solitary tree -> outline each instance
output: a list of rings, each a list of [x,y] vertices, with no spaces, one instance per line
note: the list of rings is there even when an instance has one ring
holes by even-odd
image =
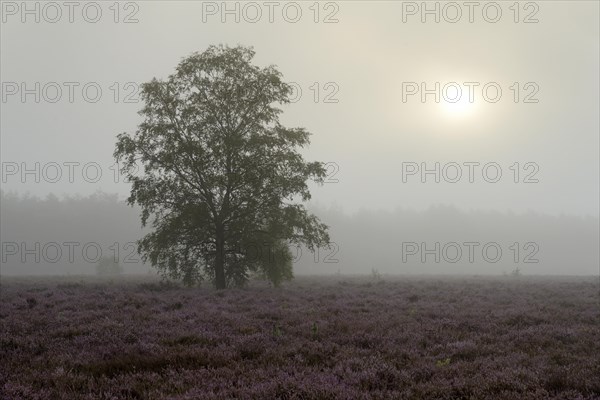
[[[286,128],[279,123],[280,105],[288,103],[292,87],[282,81],[282,74],[273,66],[262,68],[251,64],[255,51],[246,47],[212,46],[202,53],[195,53],[181,61],[175,72],[164,81],[155,79],[141,86],[141,96],[145,105],[139,114],[144,118],[135,133],[118,135],[114,156],[122,166],[121,171],[133,185],[127,203],[141,206],[143,227],[150,221],[154,230],[138,241],[138,248],[143,260],[149,261],[164,274],[190,284],[209,276],[218,289],[245,282],[249,270],[261,271],[276,284],[291,277],[291,256],[287,245],[304,245],[311,249],[326,246],[330,243],[326,227],[300,203],[310,199],[307,181],[322,183],[326,171],[322,162],[306,162],[297,150],[309,144],[309,134],[304,128]],[[247,251],[251,247],[260,251]]]

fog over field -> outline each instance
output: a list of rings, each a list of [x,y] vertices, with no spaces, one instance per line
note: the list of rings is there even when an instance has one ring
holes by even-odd
[[[293,248],[295,274],[317,275],[346,274],[371,274],[373,269],[386,274],[445,274],[496,275],[511,272],[517,268],[527,275],[598,275],[598,217],[554,216],[531,212],[522,214],[492,211],[463,212],[452,206],[438,206],[419,212],[409,209],[345,212],[338,208],[314,207],[310,209],[330,225],[332,247],[312,252],[302,246]],[[114,196],[99,193],[90,197],[59,199],[22,198],[6,195],[2,197],[1,232],[5,246],[2,273],[10,275],[86,274],[95,273],[95,265],[100,254],[121,259],[126,273],[147,273],[151,268],[137,256],[135,243],[148,229],[140,229],[138,209],[131,208]],[[262,243],[255,243],[248,251],[251,256],[272,251]]]

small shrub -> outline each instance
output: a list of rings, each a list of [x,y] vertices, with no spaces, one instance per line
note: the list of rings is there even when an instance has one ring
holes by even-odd
[[[275,323],[273,327],[273,335],[276,337],[281,337],[282,335],[281,327],[280,327],[279,323]]]
[[[35,298],[31,297],[30,297],[26,299],[28,307],[28,308],[32,309],[33,308],[37,305],[37,300]]]
[[[318,327],[316,322],[314,322],[311,328],[311,330],[313,338],[316,338],[318,334]]]
[[[112,257],[104,256],[100,258],[100,259],[96,267],[96,274],[103,276],[118,275],[123,273],[123,269],[119,262]]]
[[[419,296],[415,294],[408,296],[408,298],[407,298],[410,303],[413,303],[418,301],[419,300]]]
[[[136,334],[135,334],[131,332],[127,334],[126,334],[123,340],[125,342],[123,343],[132,344],[136,343],[140,340],[139,339]]]
[[[437,367],[441,367],[449,365],[451,360],[450,358],[444,358],[446,359],[438,360],[436,361],[436,365]]]

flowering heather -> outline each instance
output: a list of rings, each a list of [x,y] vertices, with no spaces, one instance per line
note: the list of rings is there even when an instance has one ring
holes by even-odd
[[[121,282],[86,278],[47,279],[3,278],[1,283],[0,392],[1,399],[458,399],[600,399],[600,379],[599,288],[597,278],[384,278],[337,277],[321,278],[299,278],[279,289],[268,288],[264,282],[252,282],[248,288],[217,291],[206,287],[185,288],[144,278],[123,278]]]

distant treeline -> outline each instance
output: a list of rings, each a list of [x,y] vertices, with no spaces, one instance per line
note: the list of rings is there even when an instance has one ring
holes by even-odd
[[[296,274],[431,274],[510,274],[518,270],[522,274],[599,275],[599,221],[597,217],[552,216],[533,213],[523,214],[477,211],[463,212],[449,206],[437,206],[423,212],[401,209],[393,211],[362,211],[349,215],[338,209],[311,208],[330,228],[332,246],[313,253],[304,248],[291,250],[295,257],[294,270]],[[126,273],[146,273],[151,269],[142,263],[136,251],[135,241],[143,236],[138,209],[130,207],[115,195],[99,193],[86,197],[67,197],[60,199],[52,195],[42,199],[2,192],[1,199],[2,274],[94,274],[100,256],[110,256],[120,263]],[[258,242],[249,252],[270,251]]]
[[[139,273],[148,271],[148,267],[141,263],[134,242],[142,236],[143,232],[140,225],[139,212],[118,199],[117,195],[97,193],[88,197],[67,197],[60,199],[51,194],[44,199],[28,196],[20,196],[10,193],[2,193],[1,198],[2,274],[81,274],[96,273],[96,267],[101,257],[111,256],[121,264],[125,272]]]

